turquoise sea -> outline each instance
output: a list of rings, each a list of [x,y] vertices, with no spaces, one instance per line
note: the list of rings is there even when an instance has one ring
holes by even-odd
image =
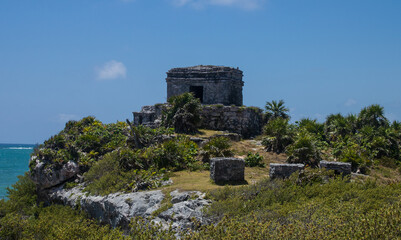
[[[29,159],[35,145],[25,144],[0,144],[0,199],[6,198],[6,187],[10,187],[18,180],[17,176],[22,175],[29,169]]]

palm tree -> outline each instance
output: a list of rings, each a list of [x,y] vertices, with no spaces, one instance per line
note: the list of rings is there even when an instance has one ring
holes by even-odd
[[[265,108],[266,112],[265,114],[266,118],[267,121],[281,117],[281,118],[285,119],[289,119],[289,115],[288,114],[289,110],[288,108],[284,106],[284,100],[279,100],[278,102],[274,100],[270,101],[272,102],[266,102]]]
[[[265,145],[266,151],[278,153],[284,152],[286,146],[292,143],[292,138],[293,132],[291,126],[288,122],[290,120],[279,117],[275,119],[273,119],[266,124],[264,128],[264,133],[266,137],[262,140],[262,145]]]
[[[352,114],[349,114],[349,115],[345,117],[339,113],[337,114],[331,114],[326,118],[325,127],[324,126],[326,136],[329,141],[335,141],[339,139],[339,138],[343,138],[347,135],[350,134],[354,134],[356,130],[356,116]]]
[[[362,109],[358,116],[358,127],[361,128],[364,126],[370,126],[376,128],[389,125],[389,121],[387,119],[384,115],[384,108],[378,104],[374,104],[369,106]]]

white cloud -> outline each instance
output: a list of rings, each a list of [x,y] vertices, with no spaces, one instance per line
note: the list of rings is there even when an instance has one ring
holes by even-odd
[[[126,69],[125,65],[121,62],[118,62],[114,60],[107,62],[103,65],[103,66],[95,68],[95,72],[98,80],[108,80],[120,78],[125,78],[126,76]]]
[[[218,6],[235,7],[247,10],[252,10],[260,8],[266,0],[171,0],[174,5],[179,7],[184,6],[190,6],[196,8],[203,8],[207,6]]]
[[[349,107],[356,104],[358,102],[356,100],[352,99],[348,99],[345,103],[344,105],[348,107]]]
[[[58,115],[58,120],[61,122],[66,122],[70,120],[74,120],[77,119],[77,116],[73,114],[68,114],[62,113]]]

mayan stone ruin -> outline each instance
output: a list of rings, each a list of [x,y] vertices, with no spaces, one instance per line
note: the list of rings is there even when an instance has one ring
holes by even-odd
[[[270,166],[270,170],[269,175],[271,179],[280,178],[287,178],[289,177],[295,172],[303,170],[305,166],[304,164],[285,164],[271,163]]]
[[[351,163],[339,162],[328,161],[322,160],[324,161],[320,161],[320,168],[324,168],[328,170],[334,170],[334,171],[336,174],[349,175],[351,174]]]
[[[201,128],[213,130],[226,131],[239,134],[246,139],[261,134],[263,124],[262,117],[262,111],[260,108],[243,106],[243,96],[242,91],[244,84],[242,78],[244,73],[237,68],[226,67],[222,66],[206,66],[200,65],[191,67],[175,68],[168,71],[166,80],[167,86],[167,98],[188,92],[192,92],[201,101],[202,105],[201,117],[202,119]],[[161,119],[162,111],[165,104],[157,104],[153,106],[143,106],[140,112],[133,112],[135,125],[145,125],[153,128],[159,126]]]
[[[243,74],[241,70],[229,67],[217,66],[207,66],[199,65],[199,66],[179,68],[174,68],[168,71],[166,80],[167,84],[167,98],[189,92],[194,92],[195,97],[199,98],[202,104],[217,104],[242,106],[243,102],[242,88],[244,84],[242,80]]]
[[[212,158],[210,161],[210,177],[213,181],[217,183],[222,182],[239,182],[244,181],[245,167],[245,162],[243,159],[235,158],[227,158],[221,157],[223,158]]]

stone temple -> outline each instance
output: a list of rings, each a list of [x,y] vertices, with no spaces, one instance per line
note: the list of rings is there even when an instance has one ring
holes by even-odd
[[[263,112],[260,108],[243,106],[243,98],[242,91],[244,84],[242,78],[244,73],[237,68],[226,67],[222,66],[200,65],[199,66],[176,68],[170,69],[167,73],[167,98],[189,92],[193,92],[195,97],[199,98],[202,104],[201,117],[202,119],[200,128],[213,130],[226,131],[239,134],[243,137],[247,138],[259,135],[262,131],[263,121]],[[145,125],[151,127],[156,127],[160,126],[163,109],[166,107],[166,103],[149,106],[143,106],[140,112],[133,112],[134,118],[134,125]]]
[[[241,70],[229,67],[208,65],[208,66],[199,65],[199,66],[179,68],[174,68],[168,71],[166,80],[167,84],[167,99],[173,96],[179,95],[188,92],[194,93],[195,97],[199,98],[202,104],[217,104],[243,106],[243,99],[242,90],[244,83],[242,80],[243,74]]]

